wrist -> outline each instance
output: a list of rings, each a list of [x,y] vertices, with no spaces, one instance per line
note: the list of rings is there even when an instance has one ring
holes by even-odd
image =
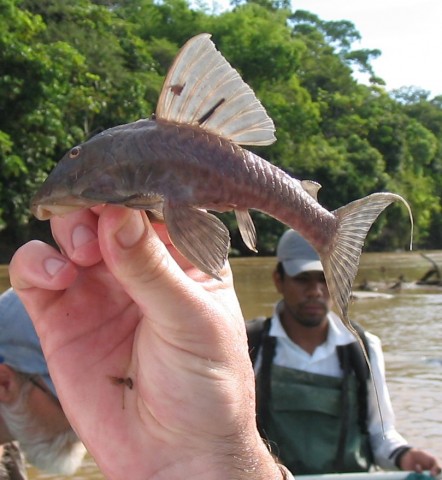
[[[404,456],[412,447],[408,445],[404,445],[395,449],[391,454],[390,456],[393,460],[395,465],[398,469],[402,469],[401,464],[401,462]]]
[[[257,432],[250,435],[241,435],[235,439],[231,438],[218,439],[215,443],[210,441],[201,448],[183,449],[176,450],[174,462],[156,471],[155,475],[148,478],[151,480],[162,480],[181,479],[184,471],[187,477],[196,480],[250,480],[294,480],[286,468],[279,464],[270,452]]]
[[[288,468],[282,465],[279,465],[279,467],[282,473],[282,476],[283,480],[295,480],[295,478],[293,474],[288,470]]]
[[[238,463],[236,467],[238,474],[234,480],[292,480],[293,477],[286,467],[278,463],[274,456],[271,453],[262,439],[256,431],[256,437],[252,446],[245,447],[242,455],[235,456]]]

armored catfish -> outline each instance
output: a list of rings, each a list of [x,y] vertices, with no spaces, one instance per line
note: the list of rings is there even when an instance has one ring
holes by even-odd
[[[248,209],[260,210],[298,231],[310,242],[320,255],[329,291],[338,312],[347,326],[351,327],[347,317],[348,302],[367,231],[380,213],[391,203],[398,200],[404,202],[411,214],[409,206],[401,196],[391,193],[375,193],[331,212],[322,207],[315,197],[320,184],[309,181],[299,181],[239,145],[269,145],[275,141],[274,124],[250,88],[217,50],[207,34],[201,34],[189,40],[178,54],[165,80],[155,114],[150,118],[111,128],[74,147],[62,158],[33,199],[32,210],[42,220],[77,209],[104,203],[111,203],[148,211],[166,223],[171,240],[175,247],[197,267],[213,277],[217,277],[226,260],[230,242],[229,232],[222,222],[207,210],[222,212],[234,209],[242,237],[249,248],[255,249],[256,234]]]

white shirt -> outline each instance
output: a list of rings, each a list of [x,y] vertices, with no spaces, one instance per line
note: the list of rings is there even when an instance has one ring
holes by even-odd
[[[328,315],[329,326],[327,340],[315,349],[311,355],[296,344],[288,337],[280,321],[279,314],[281,310],[282,302],[276,305],[271,321],[269,336],[276,337],[276,349],[273,364],[291,369],[295,364],[297,369],[313,373],[336,377],[342,377],[343,373],[340,365],[336,347],[357,341],[353,334],[346,328],[338,316],[330,311]],[[375,462],[380,467],[384,469],[397,469],[394,463],[394,458],[389,458],[393,451],[399,447],[407,445],[406,441],[396,430],[394,426],[395,419],[385,378],[385,364],[380,340],[377,336],[366,332],[371,366],[373,377],[378,393],[380,408],[382,414],[383,426],[379,415],[379,409],[372,381],[368,384],[368,429]],[[258,354],[255,371],[259,369],[261,361],[260,353]]]

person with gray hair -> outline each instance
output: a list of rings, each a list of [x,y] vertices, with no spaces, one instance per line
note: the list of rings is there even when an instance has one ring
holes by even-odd
[[[48,371],[39,340],[32,323],[21,301],[13,290],[9,289],[0,296],[0,450],[1,454],[0,478],[13,480],[26,479],[26,473],[21,451],[29,463],[49,473],[71,474],[80,466],[86,450],[72,429],[59,403],[57,393]]]
[[[354,336],[331,309],[331,301],[319,256],[310,244],[296,231],[288,230],[282,235],[277,246],[278,262],[272,278],[281,297],[270,319],[256,319],[248,323],[249,344],[256,374],[258,423],[261,434],[273,447],[274,452],[285,466],[296,475],[356,472],[369,471],[373,465],[389,470],[397,469],[421,471],[430,470],[433,475],[440,473],[440,463],[431,455],[410,445],[395,429],[393,411],[385,379],[384,359],[380,339],[354,324],[368,353],[378,393],[382,420],[379,415],[377,399],[362,350]]]

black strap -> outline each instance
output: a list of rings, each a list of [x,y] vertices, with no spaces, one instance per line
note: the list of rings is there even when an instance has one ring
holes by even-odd
[[[341,473],[343,470],[343,466],[345,454],[348,430],[349,430],[349,390],[350,368],[350,360],[349,358],[350,354],[349,349],[344,348],[341,352],[342,360],[343,376],[341,388],[341,425],[334,463],[334,473]]]
[[[267,438],[266,433],[263,428],[264,425],[268,424],[269,408],[271,397],[271,373],[274,356],[276,348],[276,337],[269,336],[266,332],[262,339],[262,349],[261,364],[256,381],[256,392],[257,414],[258,429],[262,437]]]
[[[269,318],[260,317],[246,323],[250,357],[254,365],[259,351],[261,349],[261,365],[256,380],[256,394],[257,414],[258,430],[263,438],[267,438],[262,426],[266,424],[268,413],[269,402],[271,394],[271,371],[276,345],[276,338],[268,335],[271,323]]]
[[[248,337],[249,354],[253,365],[255,363],[257,354],[261,345],[262,339],[264,334],[268,333],[270,326],[270,318],[260,317],[246,322],[247,337]]]
[[[361,347],[358,342],[353,342],[343,346],[337,346],[337,351],[341,367],[345,373],[346,368],[344,352],[348,352],[348,362],[356,377],[358,384],[358,389],[357,393],[358,397],[358,421],[361,432],[365,435],[368,431],[368,427],[367,423],[368,415],[368,388],[367,383],[370,377],[369,369]],[[367,353],[369,352],[368,343],[364,329],[358,324],[352,321],[352,326],[357,332],[361,339]]]

